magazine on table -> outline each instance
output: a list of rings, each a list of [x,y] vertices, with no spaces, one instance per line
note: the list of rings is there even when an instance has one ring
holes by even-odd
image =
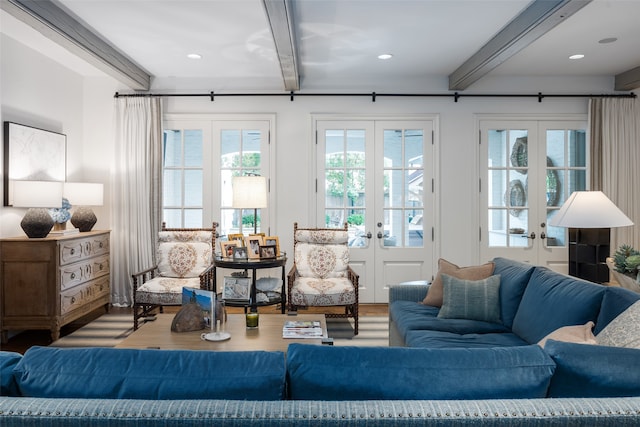
[[[286,321],[283,327],[283,338],[323,338],[323,332],[320,321]]]

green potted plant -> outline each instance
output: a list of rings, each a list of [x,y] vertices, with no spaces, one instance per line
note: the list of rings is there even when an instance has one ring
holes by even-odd
[[[629,245],[623,244],[615,251],[610,267],[614,277],[622,287],[628,288],[640,292],[640,252]],[[611,264],[613,264],[613,268],[611,268]]]

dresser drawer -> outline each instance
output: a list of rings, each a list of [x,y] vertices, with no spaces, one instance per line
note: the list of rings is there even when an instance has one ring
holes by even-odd
[[[103,276],[90,282],[64,291],[60,293],[61,303],[61,316],[92,301],[109,294],[109,288],[110,280],[109,276]]]
[[[61,266],[59,270],[60,274],[60,289],[65,290],[101,276],[109,274],[110,269],[109,254],[98,257],[89,259],[85,261],[67,265]]]
[[[109,234],[101,234],[99,235],[69,240],[60,241],[60,265],[66,265],[86,259],[95,256],[109,253]]]

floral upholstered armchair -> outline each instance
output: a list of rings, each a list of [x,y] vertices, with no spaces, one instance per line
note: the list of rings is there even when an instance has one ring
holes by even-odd
[[[325,317],[341,317],[354,319],[354,334],[358,334],[358,285],[359,276],[349,267],[349,253],[347,223],[344,228],[336,229],[300,228],[294,223],[294,264],[288,275],[288,298],[290,311],[297,311],[298,307],[320,307],[343,306],[345,311],[341,313],[330,312],[325,313]]]
[[[164,306],[182,305],[182,287],[188,287],[209,290],[213,289],[213,253],[215,245],[217,223],[213,222],[211,229],[184,228],[180,229],[167,229],[163,222],[162,229],[158,234],[158,240],[156,250],[156,265],[146,270],[133,274],[134,330],[138,328],[140,319],[151,316],[157,307],[161,313]]]

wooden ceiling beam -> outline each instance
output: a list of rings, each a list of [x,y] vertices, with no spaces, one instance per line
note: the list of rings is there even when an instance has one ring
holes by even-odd
[[[65,11],[50,0],[1,0],[0,8],[36,30],[102,71],[116,79],[134,90],[148,91],[150,87],[151,75],[143,69]]]
[[[628,91],[640,88],[640,66],[631,69],[626,71],[615,76],[614,90],[619,91]]]
[[[293,26],[292,7],[290,0],[262,0],[275,44],[283,78],[285,91],[296,91],[300,89],[298,67],[297,49],[295,43],[295,34]]]
[[[449,90],[464,90],[524,48],[562,22],[570,16],[591,2],[593,0],[534,0],[530,5],[504,27],[491,39],[452,73],[449,76]]]

